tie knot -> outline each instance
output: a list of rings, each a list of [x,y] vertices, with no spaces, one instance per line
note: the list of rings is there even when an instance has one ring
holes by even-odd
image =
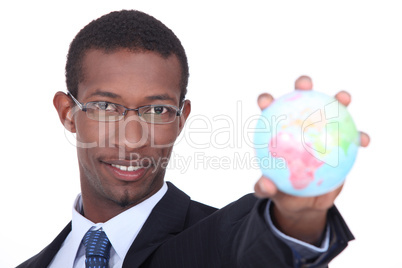
[[[109,257],[111,244],[104,231],[102,230],[99,230],[95,231],[88,231],[85,235],[83,241],[86,248],[86,258],[95,256],[99,256],[107,259],[108,261]]]

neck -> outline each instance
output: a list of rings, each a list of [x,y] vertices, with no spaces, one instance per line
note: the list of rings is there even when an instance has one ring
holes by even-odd
[[[134,203],[123,207],[117,204],[112,201],[108,202],[104,202],[94,201],[83,193],[82,194],[82,200],[83,208],[82,215],[89,220],[95,223],[102,223],[106,222],[111,219],[123,212],[131,208],[140,202]]]
[[[144,201],[153,195],[161,189],[163,185],[163,180],[160,186],[156,187],[154,191],[150,192],[146,195],[131,199],[131,202],[118,202],[114,200],[103,197],[95,196],[86,192],[82,189],[83,216],[91,221],[95,223],[104,223],[123,212],[131,208]]]

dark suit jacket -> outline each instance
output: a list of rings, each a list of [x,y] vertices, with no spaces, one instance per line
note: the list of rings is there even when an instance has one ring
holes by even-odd
[[[267,200],[259,200],[252,195],[247,195],[240,199],[219,210],[191,200],[187,195],[172,184],[168,182],[168,191],[153,210],[129,250],[123,264],[123,268],[144,267],[201,268],[224,267],[270,267],[274,268],[299,266],[294,257],[295,252],[274,235],[268,226],[263,215]],[[328,251],[317,259],[309,261],[310,265],[305,267],[326,267],[328,262],[344,249],[353,237],[337,210],[334,206],[328,213],[328,222],[331,228],[330,246]],[[48,266],[71,230],[71,221],[52,243],[35,256],[21,264],[18,268],[42,268]]]

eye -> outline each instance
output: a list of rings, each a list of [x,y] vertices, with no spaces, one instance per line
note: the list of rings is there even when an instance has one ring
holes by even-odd
[[[161,114],[165,113],[169,110],[166,107],[162,106],[154,106],[150,108],[149,113],[158,114],[158,115]]]
[[[96,102],[98,103],[94,103],[94,107],[100,110],[107,111],[116,111],[117,109],[116,105],[112,104],[113,103],[103,102]]]

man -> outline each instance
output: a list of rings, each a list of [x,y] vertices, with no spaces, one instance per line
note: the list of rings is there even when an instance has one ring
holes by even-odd
[[[341,188],[322,196],[313,198],[296,198],[280,192],[268,178],[260,178],[255,187],[257,197],[248,195],[220,210],[193,201],[173,185],[164,181],[166,164],[171,154],[174,142],[182,130],[191,110],[191,102],[185,99],[189,71],[186,55],[180,42],[171,30],[152,17],[137,11],[121,11],[108,14],[90,23],[79,32],[70,46],[66,67],[66,80],[68,93],[57,92],[54,98],[54,105],[65,128],[76,134],[78,160],[80,173],[81,193],[74,204],[73,219],[52,243],[41,252],[18,267],[89,267],[99,260],[107,267],[302,267],[323,267],[342,250],[353,237],[333,204]],[[301,77],[296,83],[296,88],[309,90],[312,86],[309,77]],[[266,94],[259,97],[260,108],[268,107],[273,98]],[[350,101],[350,96],[342,91],[337,97],[344,105]],[[362,145],[368,145],[368,135],[362,134]]]

